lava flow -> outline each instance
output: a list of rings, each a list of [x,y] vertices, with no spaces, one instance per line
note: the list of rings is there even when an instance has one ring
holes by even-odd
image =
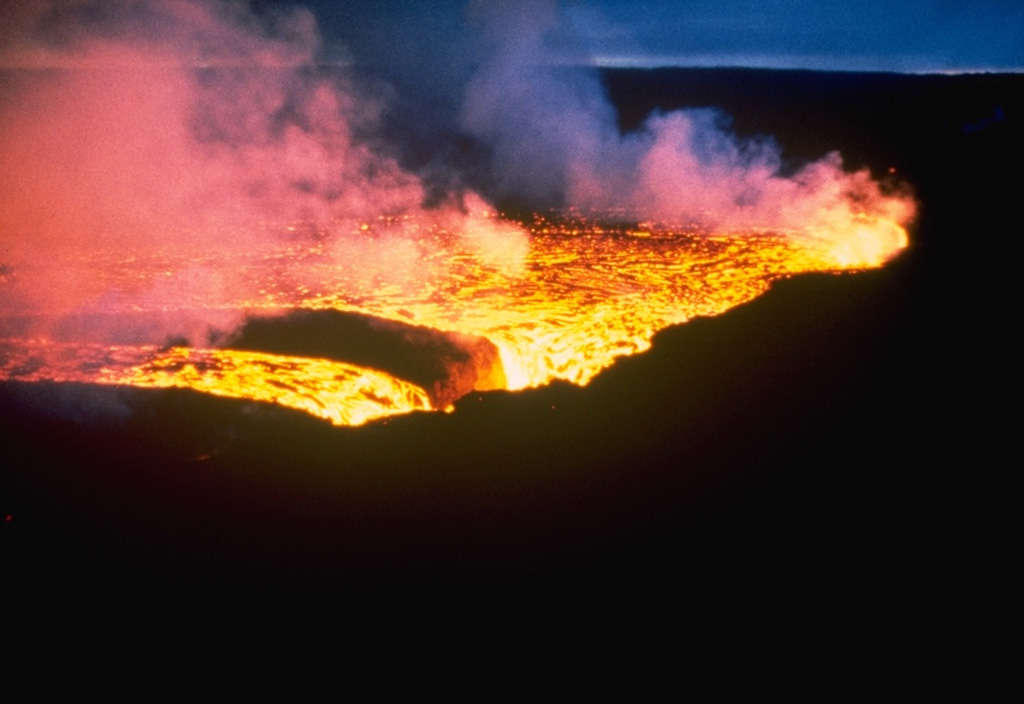
[[[543,385],[557,378],[584,386],[619,356],[646,351],[656,331],[698,316],[716,316],[765,292],[774,281],[804,272],[854,270],[879,266],[908,245],[905,229],[888,220],[859,215],[843,229],[829,232],[724,231],[618,224],[612,217],[534,215],[525,249],[498,258],[473,246],[472,240],[437,225],[383,219],[359,226],[365,237],[386,238],[393,227],[418,234],[407,242],[428,273],[407,280],[368,273],[345,264],[344,244],[322,240],[251,254],[249,260],[218,261],[215,253],[206,262],[259,282],[258,293],[219,303],[225,320],[306,310],[333,310],[491,341],[500,353],[500,370],[480,370],[460,393],[497,388],[514,390]],[[419,410],[450,409],[453,399],[398,377],[383,365],[238,349],[228,334],[217,349],[185,345],[96,344],[70,334],[43,336],[11,335],[9,324],[0,348],[0,380],[79,382],[152,388],[179,387],[217,395],[268,402],[299,409],[339,425],[359,425],[377,418]],[[168,252],[146,258],[93,253],[77,265],[92,274],[98,292],[128,285],[118,277],[147,281],[192,265],[183,254]],[[169,312],[134,304],[131,311],[119,310],[107,295],[104,312],[117,324],[117,315],[157,315]],[[198,292],[191,300],[178,300],[180,314],[209,305]],[[4,284],[15,295],[19,278],[12,274]]]
[[[846,171],[837,151],[800,166],[771,140],[733,135],[727,117],[708,107],[652,113],[636,129],[624,134],[597,70],[554,47],[569,47],[557,4],[473,3],[471,23],[454,35],[484,40],[457,58],[465,68],[418,66],[415,91],[404,99],[386,76],[362,75],[363,56],[337,62],[348,50],[322,38],[312,11],[282,5],[211,0],[28,2],[0,35],[0,380],[181,388],[297,408],[343,426],[416,410],[447,410],[469,390],[524,389],[561,380],[584,386],[618,357],[647,350],[656,331],[698,316],[715,316],[766,291],[775,280],[811,271],[836,271],[880,266],[905,246],[914,203],[895,183],[873,181],[868,170]],[[492,203],[565,208],[563,212],[499,218]]]

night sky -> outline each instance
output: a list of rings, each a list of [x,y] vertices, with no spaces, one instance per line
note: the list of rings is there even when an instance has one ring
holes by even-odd
[[[1024,4],[1018,0],[907,0],[897,3],[875,0],[852,3],[841,0],[657,0],[641,3],[624,0],[580,0],[559,3],[563,25],[572,38],[566,48],[567,58],[607,66],[681,66],[690,67],[735,66],[764,68],[925,73],[1004,71],[1024,70]],[[390,36],[393,40],[389,62],[423,60],[428,44],[434,57],[448,41],[457,46],[472,4],[457,0],[425,3],[396,0],[339,3],[317,0],[305,4],[316,13],[330,53],[338,57],[354,50],[358,61],[373,61],[359,50]],[[550,10],[549,3],[537,2],[536,16]]]

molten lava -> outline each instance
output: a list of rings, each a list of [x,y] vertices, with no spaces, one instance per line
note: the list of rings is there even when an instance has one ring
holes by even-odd
[[[385,275],[346,265],[345,240],[313,239],[302,245],[293,240],[270,252],[203,254],[204,267],[232,272],[236,279],[259,283],[258,287],[239,286],[240,297],[226,300],[219,289],[216,305],[226,319],[292,310],[329,309],[489,340],[499,351],[503,374],[487,372],[487,389],[503,376],[507,390],[535,387],[560,379],[584,386],[618,357],[647,350],[656,331],[695,317],[717,315],[766,291],[774,281],[805,272],[854,270],[880,266],[907,245],[906,230],[892,221],[864,216],[826,232],[733,231],[713,232],[692,228],[610,224],[616,219],[534,215],[526,250],[484,251],[472,239],[438,226],[382,221],[359,226],[365,242],[388,237],[389,228],[420,229],[412,255],[421,265],[416,276]],[[61,381],[153,387],[181,387],[212,394],[275,403],[308,412],[339,425],[358,425],[383,416],[448,406],[449,398],[432,405],[430,393],[407,380],[340,360],[231,349],[143,345],[99,345],[78,340],[10,335],[8,325],[0,345],[0,380]],[[93,252],[74,264],[95,290],[93,309],[116,315],[122,300],[109,292],[150,287],[162,277],[194,267],[198,254],[163,252],[148,255]],[[200,286],[180,291],[171,307],[181,312],[213,309]],[[130,304],[133,312],[168,314],[166,299],[158,305]],[[16,301],[19,271],[2,284]]]
[[[332,360],[264,354],[231,350],[211,350],[176,347],[164,349],[147,346],[129,347],[30,342],[22,345],[18,354],[0,357],[0,377],[25,381],[50,381],[122,385],[150,388],[187,388],[220,396],[276,403],[326,419],[337,425],[361,425],[376,418],[432,408],[427,393],[414,385],[379,372]]]

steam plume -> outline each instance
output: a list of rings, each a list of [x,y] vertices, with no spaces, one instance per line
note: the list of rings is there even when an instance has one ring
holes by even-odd
[[[728,133],[719,114],[702,109],[653,115],[638,132],[623,135],[596,72],[587,67],[554,1],[469,3],[466,48],[435,52],[452,66],[417,65],[416,81],[436,75],[443,105],[460,104],[459,112],[406,112],[405,121],[421,123],[411,134],[442,134],[431,159],[384,135],[396,124],[386,91],[360,80],[358,51],[352,67],[320,65],[322,41],[313,14],[300,8],[255,11],[246,3],[223,0],[23,0],[7,7],[0,37],[0,284],[6,288],[0,314],[35,308],[58,313],[107,307],[163,309],[195,299],[200,319],[167,322],[177,328],[228,327],[238,322],[218,303],[242,299],[260,283],[246,274],[239,257],[257,255],[290,237],[316,240],[337,261],[364,276],[397,285],[423,277],[432,228],[445,228],[498,266],[516,266],[526,249],[523,230],[485,216],[489,200],[629,211],[640,220],[843,233],[862,211],[905,223],[913,214],[911,199],[886,194],[867,172],[847,173],[834,153],[786,178],[780,175],[780,151],[771,141],[740,141]],[[80,252],[111,251],[122,259],[184,249],[196,255],[158,281],[98,285],[95,274],[65,265]],[[409,65],[396,85],[400,106]],[[464,158],[468,136],[474,163]],[[297,287],[309,273],[294,271]],[[448,100],[456,83],[462,98]],[[420,85],[417,101],[431,91]]]
[[[463,233],[484,256],[513,257],[522,231],[481,216],[489,206],[475,195],[445,200],[443,208],[424,210],[424,186],[418,177],[403,167],[377,136],[382,100],[357,86],[345,69],[317,66],[319,37],[312,13],[302,9],[254,12],[243,3],[195,0],[82,0],[75,2],[20,2],[11,9],[0,43],[0,263],[11,286],[5,313],[35,307],[59,314],[116,300],[120,306],[156,306],[195,297],[208,311],[224,300],[245,298],[245,288],[259,286],[241,275],[232,254],[251,256],[288,238],[304,236],[324,243],[350,267],[376,269],[383,276],[417,277],[416,257],[428,244],[422,231],[439,225]],[[183,250],[194,252],[188,267],[168,272],[166,280],[102,290],[87,271],[79,277],[54,261],[75,261],[79,252],[111,251],[120,258]],[[401,223],[411,219],[416,225],[383,226],[380,217]],[[354,243],[374,236],[372,246]]]
[[[829,154],[790,177],[780,176],[780,149],[769,140],[738,140],[726,130],[724,117],[712,110],[685,110],[651,116],[638,132],[622,136],[596,71],[584,67],[586,61],[566,31],[555,3],[538,0],[525,3],[473,3],[471,14],[490,53],[470,82],[461,118],[464,129],[489,146],[492,157],[491,185],[498,197],[535,202],[539,199],[587,209],[625,209],[641,218],[672,224],[697,222],[709,226],[778,228],[800,230],[842,227],[861,212],[905,223],[912,215],[914,206],[910,198],[886,195],[866,171],[847,173],[837,152]]]

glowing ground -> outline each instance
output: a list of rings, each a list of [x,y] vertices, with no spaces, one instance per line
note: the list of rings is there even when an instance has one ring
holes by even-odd
[[[500,351],[500,370],[481,369],[462,391],[537,387],[558,379],[584,386],[621,356],[646,351],[655,332],[699,316],[714,316],[762,294],[777,280],[805,272],[862,269],[877,266],[907,246],[906,231],[889,221],[858,218],[846,231],[818,233],[720,232],[622,224],[576,216],[572,218],[533,217],[527,250],[497,257],[476,247],[471,239],[426,227],[417,239],[409,239],[410,223],[400,223],[403,246],[415,260],[415,274],[402,270],[402,262],[387,258],[376,270],[346,265],[350,240],[290,243],[250,256],[162,252],[158,255],[95,253],[61,265],[96,289],[89,303],[56,324],[28,326],[35,336],[6,340],[0,350],[0,380],[64,381],[160,388],[182,387],[222,396],[272,402],[305,411],[339,425],[358,425],[379,417],[448,406],[456,397],[429,391],[384,372],[379,364],[355,366],[349,360],[231,348],[230,340],[218,350],[200,341],[187,346],[154,339],[148,344],[96,345],[95,318],[87,324],[82,314],[104,314],[107,328],[131,327],[119,314],[170,316],[170,320],[238,321],[252,314],[307,309],[344,311],[489,340]],[[250,282],[236,290],[189,285],[205,271],[228,272]],[[161,297],[159,308],[132,293],[170,287],[179,295]],[[396,224],[383,222],[361,234],[386,241]],[[164,333],[180,340],[187,330],[170,327]],[[35,301],[39,313],[61,302]],[[11,278],[12,300],[18,300],[18,278]],[[62,339],[52,340],[54,326],[65,329]]]

